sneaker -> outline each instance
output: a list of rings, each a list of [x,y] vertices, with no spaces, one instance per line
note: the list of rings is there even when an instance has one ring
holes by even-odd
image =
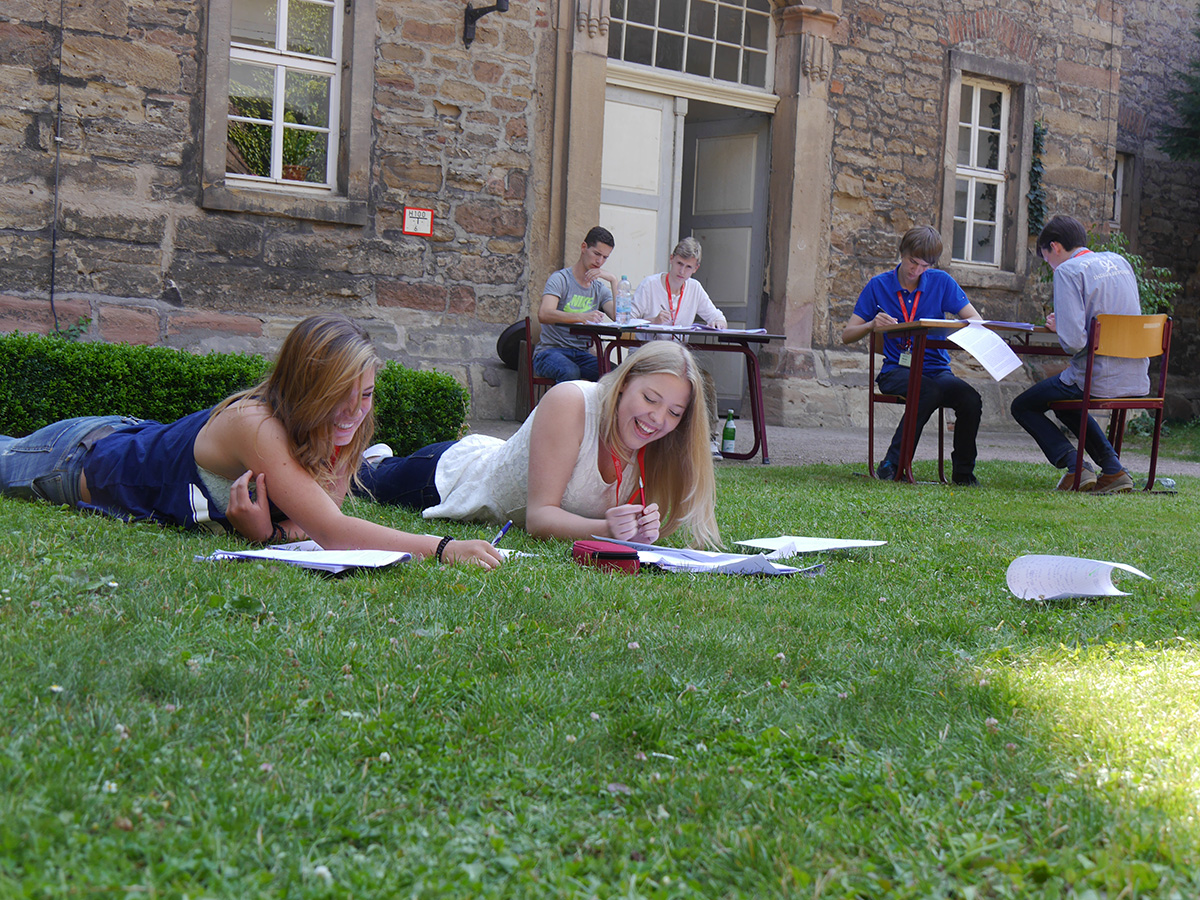
[[[714,439],[711,443],[711,451],[713,459],[722,459],[724,458],[722,453],[720,443]]]
[[[394,456],[393,450],[386,443],[377,443],[367,448],[362,454],[364,461],[373,467],[378,465],[384,459]]]
[[[878,480],[887,481],[891,481],[895,479],[896,473],[896,469],[895,465],[886,461],[882,461],[879,465],[876,472]]]
[[[1101,474],[1095,483],[1095,494],[1108,494],[1132,491],[1134,485],[1131,477],[1127,471],[1121,470],[1120,472],[1109,474]]]
[[[952,476],[952,483],[957,486],[970,487],[979,487],[980,483],[973,473],[968,474]]]
[[[1094,471],[1085,468],[1082,473],[1078,490],[1081,492],[1091,492],[1096,488],[1098,479]],[[1075,473],[1068,470],[1060,479],[1055,490],[1064,491],[1069,491],[1073,489]]]

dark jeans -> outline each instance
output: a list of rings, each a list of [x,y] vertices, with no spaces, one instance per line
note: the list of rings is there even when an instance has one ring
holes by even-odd
[[[1057,374],[1034,385],[1015,398],[1011,405],[1012,416],[1035,440],[1048,460],[1057,467],[1074,471],[1077,445],[1070,442],[1046,414],[1050,403],[1061,400],[1077,400],[1082,398],[1082,389],[1064,383]],[[1104,473],[1113,474],[1121,471],[1123,466],[1098,423],[1089,415],[1085,444],[1086,452]],[[1069,411],[1054,411],[1058,419],[1078,438],[1080,412]]]
[[[80,504],[79,483],[86,454],[101,431],[108,433],[123,426],[136,425],[140,420],[131,417],[113,416],[93,416],[63,420],[44,427],[23,438],[0,436],[0,494],[23,499],[43,499],[59,505],[64,504],[74,507]]]
[[[599,377],[598,359],[590,350],[570,348],[551,347],[537,350],[533,357],[534,375],[545,378],[553,378],[556,383],[578,380],[596,381]]]
[[[358,473],[362,486],[354,486],[354,493],[371,497],[381,503],[396,505],[416,510],[421,510],[438,504],[441,500],[434,484],[437,464],[441,456],[456,441],[447,441],[429,445],[406,457],[386,457],[374,465],[364,462]]]
[[[977,454],[976,439],[981,420],[982,404],[980,395],[968,384],[947,371],[922,377],[917,416],[916,442],[919,442],[923,428],[934,411],[942,407],[952,408],[956,415],[952,456],[952,478],[961,479],[973,474]],[[880,391],[907,396],[909,369],[897,367],[881,374],[877,379]],[[898,464],[904,424],[903,417],[883,461],[893,467]],[[911,413],[906,404],[904,417]]]

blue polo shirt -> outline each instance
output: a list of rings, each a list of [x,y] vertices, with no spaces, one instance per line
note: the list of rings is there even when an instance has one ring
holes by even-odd
[[[961,287],[945,271],[928,268],[921,276],[916,290],[911,292],[902,290],[896,268],[872,278],[863,289],[852,312],[865,321],[871,321],[881,309],[900,323],[907,319],[901,305],[901,297],[912,319],[943,319],[947,313],[957,316],[970,302]],[[900,354],[911,337],[887,335],[884,339],[884,361],[880,375],[898,367]],[[950,368],[949,354],[946,350],[926,349],[922,373],[931,375],[948,372]],[[916,310],[912,309],[916,298]]]

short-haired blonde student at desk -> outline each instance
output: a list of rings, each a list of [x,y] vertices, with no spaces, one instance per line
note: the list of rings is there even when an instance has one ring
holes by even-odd
[[[537,538],[580,539],[596,536],[650,543],[683,527],[692,546],[720,546],[715,514],[715,480],[705,418],[700,370],[688,349],[674,342],[656,342],[637,351],[597,382],[575,381],[553,386],[518,430],[508,441],[480,435],[428,446],[405,458],[391,457],[364,466],[360,473],[363,489],[379,501],[422,510],[425,517],[504,523],[510,519]]]
[[[911,228],[902,236],[899,246],[900,261],[896,268],[873,277],[864,288],[841,335],[843,343],[852,343],[885,326],[922,319],[943,319],[947,313],[964,320],[981,318],[960,287],[949,274],[935,268],[944,247],[939,233],[930,225]],[[952,460],[952,480],[955,485],[970,486],[978,485],[974,472],[977,451],[976,440],[983,405],[978,391],[951,373],[949,353],[941,349],[925,349],[916,424],[916,440],[934,410],[947,406],[956,412]],[[884,393],[907,396],[912,337],[899,334],[883,337],[884,362],[876,382]],[[900,455],[904,423],[903,418],[876,473],[880,479],[889,480],[895,477]],[[913,413],[906,405],[904,417]]]
[[[691,326],[699,316],[709,326],[721,329],[727,328],[726,318],[714,304],[705,290],[692,276],[699,267],[702,254],[701,244],[694,238],[688,237],[681,240],[671,252],[667,271],[645,277],[635,290],[632,307],[634,316],[661,325]]]
[[[342,315],[314,315],[302,321],[286,336],[273,369],[261,383],[216,405],[168,424],[116,416],[76,418],[52,424],[24,438],[0,437],[0,494],[85,508],[128,520],[147,520],[194,529],[235,532],[256,541],[314,540],[327,550],[372,549],[401,551],[446,562],[469,561],[490,569],[501,563],[499,552],[486,540],[451,540],[403,532],[342,513],[341,506],[374,430],[373,399],[376,372],[381,363],[364,328]]]

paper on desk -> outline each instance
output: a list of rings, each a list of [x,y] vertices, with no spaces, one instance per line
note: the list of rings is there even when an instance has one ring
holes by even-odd
[[[1011,592],[1021,599],[1054,600],[1078,597],[1111,596],[1128,596],[1126,592],[1118,590],[1112,582],[1113,569],[1120,569],[1150,580],[1150,576],[1127,564],[1053,555],[1024,555],[1014,560],[1009,566],[1006,573],[1007,584]]]
[[[195,556],[196,561],[247,560],[257,560],[282,563],[336,574],[357,568],[379,568],[410,560],[412,554],[405,552],[377,550],[353,550],[337,551],[325,550],[312,540],[277,545],[255,550],[229,551],[219,550],[208,556]]]
[[[773,538],[764,538],[735,542],[740,545],[769,551],[767,558],[773,559],[832,550],[880,546],[888,542],[877,540],[846,540],[785,535]]]
[[[820,564],[803,568],[791,567],[774,562],[763,554],[737,554],[691,549],[668,548],[650,544],[596,537],[595,539],[630,547],[638,551],[639,561],[644,565],[653,565],[669,571],[712,574],[761,575],[770,576],[799,574],[816,575],[824,572],[824,566]]]
[[[947,339],[961,347],[976,358],[994,380],[999,381],[1016,369],[1020,367],[1020,361],[1010,346],[995,332],[987,328],[981,321],[968,321],[967,326],[956,330],[948,335]]]

